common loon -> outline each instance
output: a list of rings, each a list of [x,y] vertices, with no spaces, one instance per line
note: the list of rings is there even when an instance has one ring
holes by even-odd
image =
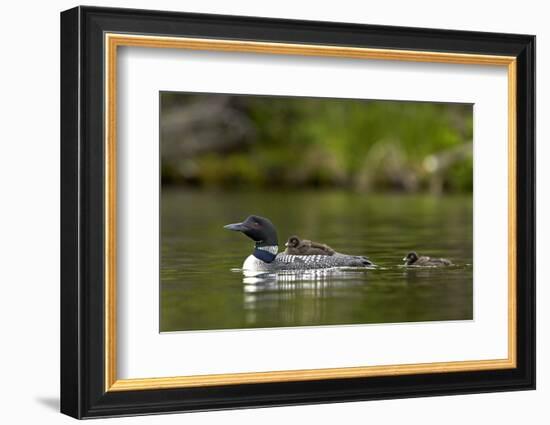
[[[433,258],[425,256],[420,256],[415,252],[410,252],[407,256],[402,259],[405,261],[405,265],[410,266],[445,266],[452,265],[452,262],[450,260],[443,258]]]
[[[332,255],[336,252],[334,250],[325,244],[309,241],[311,240],[302,240],[296,236],[291,236],[285,244],[286,248],[284,253],[290,255]]]
[[[271,221],[263,217],[251,215],[244,222],[231,224],[223,227],[229,230],[238,231],[243,233],[255,242],[255,247],[252,255],[248,256],[242,265],[243,270],[274,272],[281,271],[300,270],[323,269],[345,267],[366,267],[374,265],[369,259],[365,257],[342,254],[335,252],[332,256],[322,255],[291,255],[283,253],[278,253],[278,242],[277,231]]]

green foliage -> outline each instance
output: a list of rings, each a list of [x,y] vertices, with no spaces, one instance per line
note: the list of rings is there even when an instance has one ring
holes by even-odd
[[[173,171],[179,168],[177,162],[185,160],[172,155],[163,155],[163,170],[170,170],[171,174],[162,174],[165,181],[222,186],[233,185],[264,186],[267,182],[291,186],[338,186],[361,190],[397,190],[418,191],[435,187],[433,171],[426,168],[426,159],[457,150],[461,146],[469,146],[472,140],[472,105],[417,102],[372,101],[341,99],[295,98],[252,96],[231,96],[227,104],[252,124],[254,132],[233,152],[207,152],[185,159],[192,161],[197,171],[193,178],[174,178]],[[452,191],[472,191],[472,160],[470,155],[460,155],[444,168],[437,171],[440,189]],[[169,110],[172,105],[200,102],[201,98],[219,95],[190,95],[167,93],[162,98],[164,110]],[[164,162],[176,164],[172,166],[165,166]]]

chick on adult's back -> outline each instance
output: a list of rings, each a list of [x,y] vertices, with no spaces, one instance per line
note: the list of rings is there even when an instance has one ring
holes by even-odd
[[[286,248],[284,253],[288,255],[326,255],[330,256],[334,255],[335,251],[330,247],[328,245],[311,241],[312,240],[301,239],[297,236],[291,236],[285,244]]]

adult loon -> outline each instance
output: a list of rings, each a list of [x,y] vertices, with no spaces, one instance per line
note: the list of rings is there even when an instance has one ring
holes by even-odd
[[[223,227],[229,230],[238,231],[243,233],[255,242],[255,247],[253,253],[244,261],[243,270],[272,272],[298,270],[326,269],[331,268],[354,267],[368,267],[374,264],[366,257],[342,254],[337,252],[330,256],[324,255],[291,255],[283,253],[278,253],[278,240],[276,228],[271,221],[266,218],[254,215],[250,215],[243,223],[230,224]]]
[[[285,254],[296,255],[332,255],[336,252],[332,248],[325,244],[315,242],[308,240],[303,239],[303,240],[296,236],[291,236],[288,240],[285,245],[286,248],[284,252]]]
[[[420,256],[415,252],[410,252],[407,256],[403,258],[406,266],[445,266],[452,265],[452,262],[450,260],[443,258],[433,258],[426,256]]]

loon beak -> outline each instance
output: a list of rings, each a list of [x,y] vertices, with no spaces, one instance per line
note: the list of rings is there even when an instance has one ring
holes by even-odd
[[[285,244],[285,247],[288,247],[289,245],[287,241]]]
[[[407,261],[407,257],[405,257],[401,260],[403,261]]]
[[[232,223],[234,224],[229,224],[224,226],[224,228],[230,230],[243,232],[249,229],[248,228],[244,223]]]

